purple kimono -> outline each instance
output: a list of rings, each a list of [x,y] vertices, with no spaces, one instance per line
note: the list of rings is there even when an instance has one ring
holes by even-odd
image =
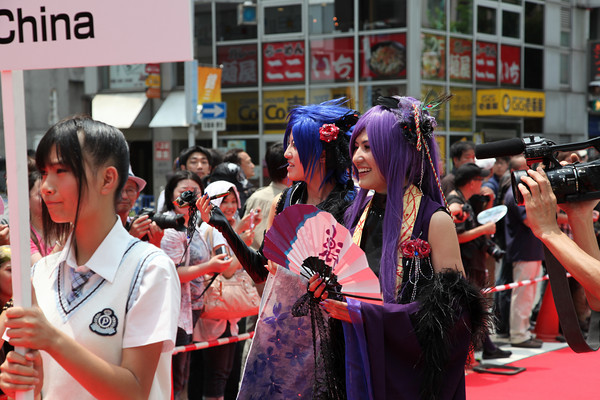
[[[464,369],[474,335],[482,329],[486,313],[482,295],[456,272],[450,271],[436,274],[424,284],[420,281],[416,301],[405,304],[393,304],[375,305],[348,299],[348,308],[353,323],[343,323],[346,348],[346,382],[348,399],[383,399],[392,400],[429,398],[454,400],[465,398],[465,386]],[[443,206],[423,195],[411,238],[428,239],[429,222],[432,214]],[[409,271],[405,271],[405,279]]]

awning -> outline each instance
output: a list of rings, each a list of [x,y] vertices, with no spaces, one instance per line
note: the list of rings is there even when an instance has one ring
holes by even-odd
[[[186,108],[185,103],[186,97],[184,91],[174,91],[169,94],[156,113],[148,126],[152,128],[171,127],[187,127],[188,125],[186,121]]]
[[[120,129],[126,129],[131,127],[143,108],[147,101],[145,92],[139,93],[100,94],[98,94],[92,99],[92,118],[108,124]]]

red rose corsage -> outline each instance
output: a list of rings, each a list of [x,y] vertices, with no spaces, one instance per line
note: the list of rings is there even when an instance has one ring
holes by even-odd
[[[340,130],[339,129],[335,124],[324,124],[324,125],[320,127],[319,131],[320,135],[320,140],[325,141],[323,142],[329,143],[337,139]]]
[[[424,258],[428,257],[431,251],[431,248],[428,242],[418,238],[404,241],[400,246],[403,257],[410,258]]]

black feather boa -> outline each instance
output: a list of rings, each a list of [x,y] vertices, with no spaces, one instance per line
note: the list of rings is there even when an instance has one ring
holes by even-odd
[[[419,363],[420,370],[423,371],[420,393],[423,400],[432,400],[439,397],[439,393],[452,349],[455,347],[454,338],[451,333],[457,324],[462,323],[471,335],[470,346],[469,350],[473,350],[482,341],[489,329],[491,317],[486,299],[477,288],[469,283],[461,274],[454,270],[448,269],[440,273],[435,274],[433,279],[420,288],[417,299],[420,303],[419,309],[412,317],[415,333],[422,349],[422,358]]]

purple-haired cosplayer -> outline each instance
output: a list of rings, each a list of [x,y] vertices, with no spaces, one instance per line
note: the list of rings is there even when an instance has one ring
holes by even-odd
[[[447,97],[425,104],[412,97],[379,97],[376,105],[364,114],[355,125],[350,147],[354,174],[361,188],[355,201],[346,214],[346,225],[354,230],[354,241],[365,251],[369,265],[379,277],[385,304],[379,306],[347,298],[347,303],[326,299],[321,303],[333,317],[343,320],[346,351],[346,378],[348,399],[465,399],[464,368],[471,346],[485,326],[486,314],[482,295],[464,279],[459,247],[453,221],[446,211],[439,184],[439,157],[433,131],[437,123],[428,111],[446,101]]]

